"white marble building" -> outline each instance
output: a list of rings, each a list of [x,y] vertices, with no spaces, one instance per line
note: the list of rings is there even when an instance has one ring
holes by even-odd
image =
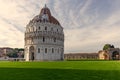
[[[28,61],[32,60],[39,61],[50,61],[59,60],[63,60],[64,54],[64,35],[63,28],[60,24],[57,19],[56,19],[52,16],[50,11],[48,7],[45,4],[45,7],[41,9],[41,10],[40,14],[36,16],[31,20],[30,21],[28,25],[26,26],[25,37],[25,60]]]

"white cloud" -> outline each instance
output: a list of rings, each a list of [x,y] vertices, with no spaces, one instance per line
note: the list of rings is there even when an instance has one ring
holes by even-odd
[[[101,49],[104,44],[109,43],[113,44],[118,47],[120,47],[120,42],[119,44],[120,38],[120,30],[119,28],[120,24],[120,20],[119,16],[120,12],[119,5],[120,1],[116,0],[114,2],[111,0],[105,0],[107,1],[101,0],[102,1],[96,0],[74,0],[76,1],[70,0],[0,0],[0,44],[1,46],[18,47],[24,47],[24,31],[27,24],[34,16],[39,14],[40,10],[44,5],[46,3],[50,9],[53,16],[54,16],[59,20],[61,24],[64,28],[65,36],[65,52],[96,52]]]

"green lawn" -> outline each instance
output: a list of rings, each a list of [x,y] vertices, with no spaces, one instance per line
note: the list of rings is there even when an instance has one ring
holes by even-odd
[[[120,80],[120,61],[67,61],[49,62],[6,62],[2,61],[1,63],[0,61],[0,80]]]

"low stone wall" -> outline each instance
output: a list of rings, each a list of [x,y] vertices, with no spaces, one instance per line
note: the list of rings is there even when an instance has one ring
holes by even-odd
[[[91,60],[95,59],[99,59],[99,55],[96,53],[70,53],[68,54],[64,54],[64,59],[67,60],[80,60],[87,59]]]

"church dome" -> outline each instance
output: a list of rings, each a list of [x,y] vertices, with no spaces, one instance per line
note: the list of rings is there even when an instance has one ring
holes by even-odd
[[[48,7],[45,5],[45,7],[41,9],[41,11],[39,15],[35,16],[32,20],[32,22],[47,22],[55,24],[60,25],[59,21],[54,17],[52,16],[50,11]]]
[[[52,15],[49,8],[45,5],[46,6],[42,8],[39,14],[35,16],[32,20],[30,20],[26,27],[25,34],[25,60],[28,61],[34,60],[37,61],[44,61],[63,60],[64,56],[64,35],[63,28],[60,24],[58,20],[54,17]]]

